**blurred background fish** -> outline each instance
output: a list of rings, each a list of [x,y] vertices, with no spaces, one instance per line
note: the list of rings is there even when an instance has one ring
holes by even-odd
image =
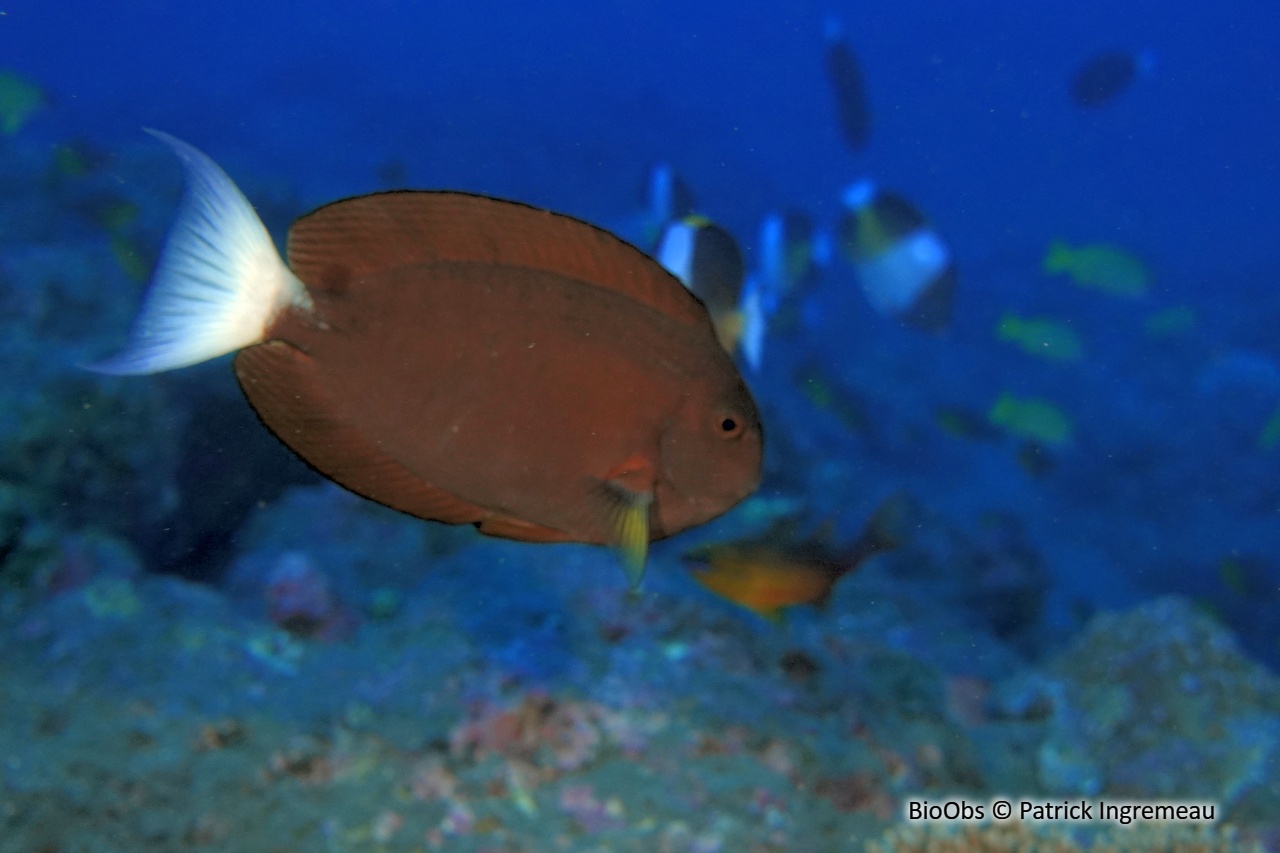
[[[1048,446],[1063,446],[1073,441],[1074,428],[1071,421],[1056,404],[1044,399],[1019,397],[1004,391],[992,406],[988,416],[991,423],[1002,428],[1015,437],[1029,439]]]
[[[808,215],[798,209],[779,212],[770,212],[761,220],[756,243],[757,264],[754,273],[760,280],[767,311],[772,315],[789,302],[794,302],[799,293],[812,284],[822,266],[829,262],[829,248],[826,235],[819,233]]]
[[[956,438],[974,441],[996,441],[1003,437],[1003,433],[984,415],[963,406],[939,406],[934,413],[934,421],[943,432]]]
[[[1280,445],[1280,406],[1268,419],[1263,426],[1258,438],[1257,445],[1260,450],[1270,452]]]
[[[740,343],[744,360],[751,369],[758,370],[762,363],[766,335],[794,332],[801,323],[802,303],[806,290],[812,287],[820,272],[830,261],[830,237],[816,229],[808,215],[799,210],[767,213],[759,225],[755,247],[756,263],[744,286],[740,307],[743,318],[743,335]]]
[[[1061,321],[1043,317],[1026,318],[1008,312],[1001,319],[996,328],[996,335],[999,340],[1015,344],[1028,354],[1054,361],[1076,361],[1082,357],[1083,349],[1080,339],[1069,325]]]
[[[1100,243],[1073,247],[1060,240],[1052,243],[1044,259],[1043,268],[1047,274],[1066,274],[1077,284],[1114,296],[1132,298],[1144,295],[1150,283],[1150,274],[1141,259],[1122,247]]]
[[[850,185],[842,196],[844,211],[836,229],[838,243],[854,269],[866,299],[877,312],[925,331],[940,332],[950,321],[956,281],[956,270],[950,249],[915,206],[898,194],[880,190],[872,181],[864,180]]]
[[[1139,76],[1150,74],[1155,68],[1155,53],[1149,50],[1137,52],[1125,50],[1110,50],[1095,55],[1082,63],[1077,69],[1070,83],[1070,97],[1077,106],[1088,109],[1095,109],[1110,102],[1126,91]]]
[[[871,129],[871,116],[861,68],[845,36],[843,23],[837,18],[827,18],[824,27],[824,36],[826,43],[826,69],[834,100],[834,104],[842,139],[852,151],[859,152],[867,146]]]
[[[46,95],[38,85],[18,74],[7,71],[0,71],[0,133],[11,136],[21,130],[35,113],[46,104]]]
[[[744,329],[744,315],[741,305],[745,265],[736,241],[729,232],[704,217],[693,215],[670,222],[661,233],[655,258],[706,305],[719,341],[728,353],[735,352]]]

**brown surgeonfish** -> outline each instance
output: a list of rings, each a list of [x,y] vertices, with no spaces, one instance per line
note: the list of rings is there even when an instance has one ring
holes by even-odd
[[[263,422],[291,449],[324,475],[367,498],[421,518],[471,525],[490,535],[531,542],[581,542],[619,545],[632,580],[638,584],[649,542],[719,516],[755,490],[760,477],[763,434],[753,398],[716,338],[705,307],[655,261],[613,235],[579,220],[512,202],[458,192],[392,191],[337,201],[299,219],[289,231],[287,266],[248,201],[215,162],[180,140],[156,132],[185,165],[188,190],[125,351],[94,367],[113,374],[145,374],[182,367],[238,350],[233,367],[244,392]]]

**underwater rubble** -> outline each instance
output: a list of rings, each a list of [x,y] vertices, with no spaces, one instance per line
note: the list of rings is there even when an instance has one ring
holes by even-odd
[[[291,491],[260,530],[291,530],[304,544],[248,534],[240,562],[327,573],[322,604],[343,609],[346,628],[335,635],[273,611],[272,570],[244,573],[234,595],[177,577],[143,573],[127,547],[106,537],[79,544],[77,572],[35,571],[60,582],[7,586],[0,601],[3,706],[0,834],[33,850],[660,850],[671,851],[852,849],[899,824],[905,796],[962,796],[975,801],[1009,790],[1024,796],[1198,797],[1218,802],[1240,845],[1262,834],[1280,808],[1280,772],[1274,756],[1280,680],[1243,656],[1226,630],[1183,600],[1165,598],[1124,613],[1099,613],[1069,648],[1040,667],[1026,664],[992,634],[960,627],[942,595],[931,603],[919,588],[894,591],[887,561],[843,582],[834,615],[798,614],[784,626],[765,628],[714,600],[660,561],[644,594],[630,596],[608,553],[572,546],[529,547],[481,539],[431,555],[422,542],[424,525],[359,501],[329,485]],[[924,850],[900,827],[871,850]],[[404,586],[407,564],[422,574],[416,586]],[[531,594],[514,599],[502,590],[518,583]],[[368,562],[352,572],[355,552]]]

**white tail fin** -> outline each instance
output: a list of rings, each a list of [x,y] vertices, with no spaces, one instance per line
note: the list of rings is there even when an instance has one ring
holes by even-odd
[[[187,191],[160,257],[150,288],[124,351],[89,368],[108,374],[148,374],[191,365],[261,342],[274,317],[288,305],[310,308],[311,301],[304,287],[283,262],[268,233],[246,198],[216,163],[194,147],[162,132],[147,130],[175,151],[186,171]]]

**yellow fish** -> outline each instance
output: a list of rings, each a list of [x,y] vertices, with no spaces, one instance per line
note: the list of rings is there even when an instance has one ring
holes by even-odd
[[[1270,451],[1280,444],[1280,408],[1277,408],[1265,424],[1259,436],[1257,443],[1259,449],[1265,451]]]
[[[683,555],[685,564],[695,570],[693,578],[706,589],[770,621],[778,621],[784,608],[802,604],[823,605],[838,581],[877,553],[897,547],[904,537],[913,509],[910,498],[900,493],[889,498],[876,510],[860,536],[847,546],[835,549],[829,541],[830,525],[825,525],[814,535],[795,542],[787,542],[794,530],[795,519],[784,519],[755,539],[701,546]]]
[[[27,122],[31,115],[45,104],[46,100],[44,94],[37,86],[16,74],[9,72],[0,72],[0,132],[10,136],[16,134]]]
[[[137,206],[126,200],[110,200],[101,204],[94,212],[95,216],[101,225],[109,232],[117,234],[125,231],[137,221],[139,214]]]
[[[1250,600],[1256,603],[1273,600],[1280,591],[1274,578],[1274,566],[1270,561],[1251,554],[1242,554],[1234,549],[1219,562],[1219,578],[1224,588],[1234,596]]]
[[[979,441],[997,441],[1004,435],[985,420],[982,415],[958,406],[943,406],[936,409],[934,413],[935,422],[939,428],[948,434],[960,439]]]
[[[121,269],[132,279],[139,282],[147,282],[152,266],[152,259],[140,247],[137,242],[124,235],[116,234],[111,237],[110,244],[114,255]]]
[[[996,335],[999,340],[1016,344],[1027,353],[1056,361],[1075,361],[1081,358],[1083,349],[1080,339],[1070,327],[1059,321],[1048,318],[1025,318],[1012,314],[1005,314],[997,325]]]
[[[91,172],[95,165],[93,156],[82,143],[70,143],[56,146],[52,154],[51,169],[54,176],[59,178],[83,176]]]
[[[1149,273],[1142,261],[1131,253],[1117,246],[1106,244],[1094,244],[1072,248],[1062,241],[1055,241],[1050,248],[1043,263],[1044,272],[1051,274],[1065,273],[1075,280],[1077,284],[1099,290],[1114,296],[1129,297],[1139,297],[1146,292],[1150,279]]]
[[[1072,442],[1073,428],[1070,420],[1053,404],[1045,400],[1030,398],[1018,398],[1006,392],[1001,394],[988,416],[991,423],[1018,437],[1035,441],[1048,446],[1060,446]]]

